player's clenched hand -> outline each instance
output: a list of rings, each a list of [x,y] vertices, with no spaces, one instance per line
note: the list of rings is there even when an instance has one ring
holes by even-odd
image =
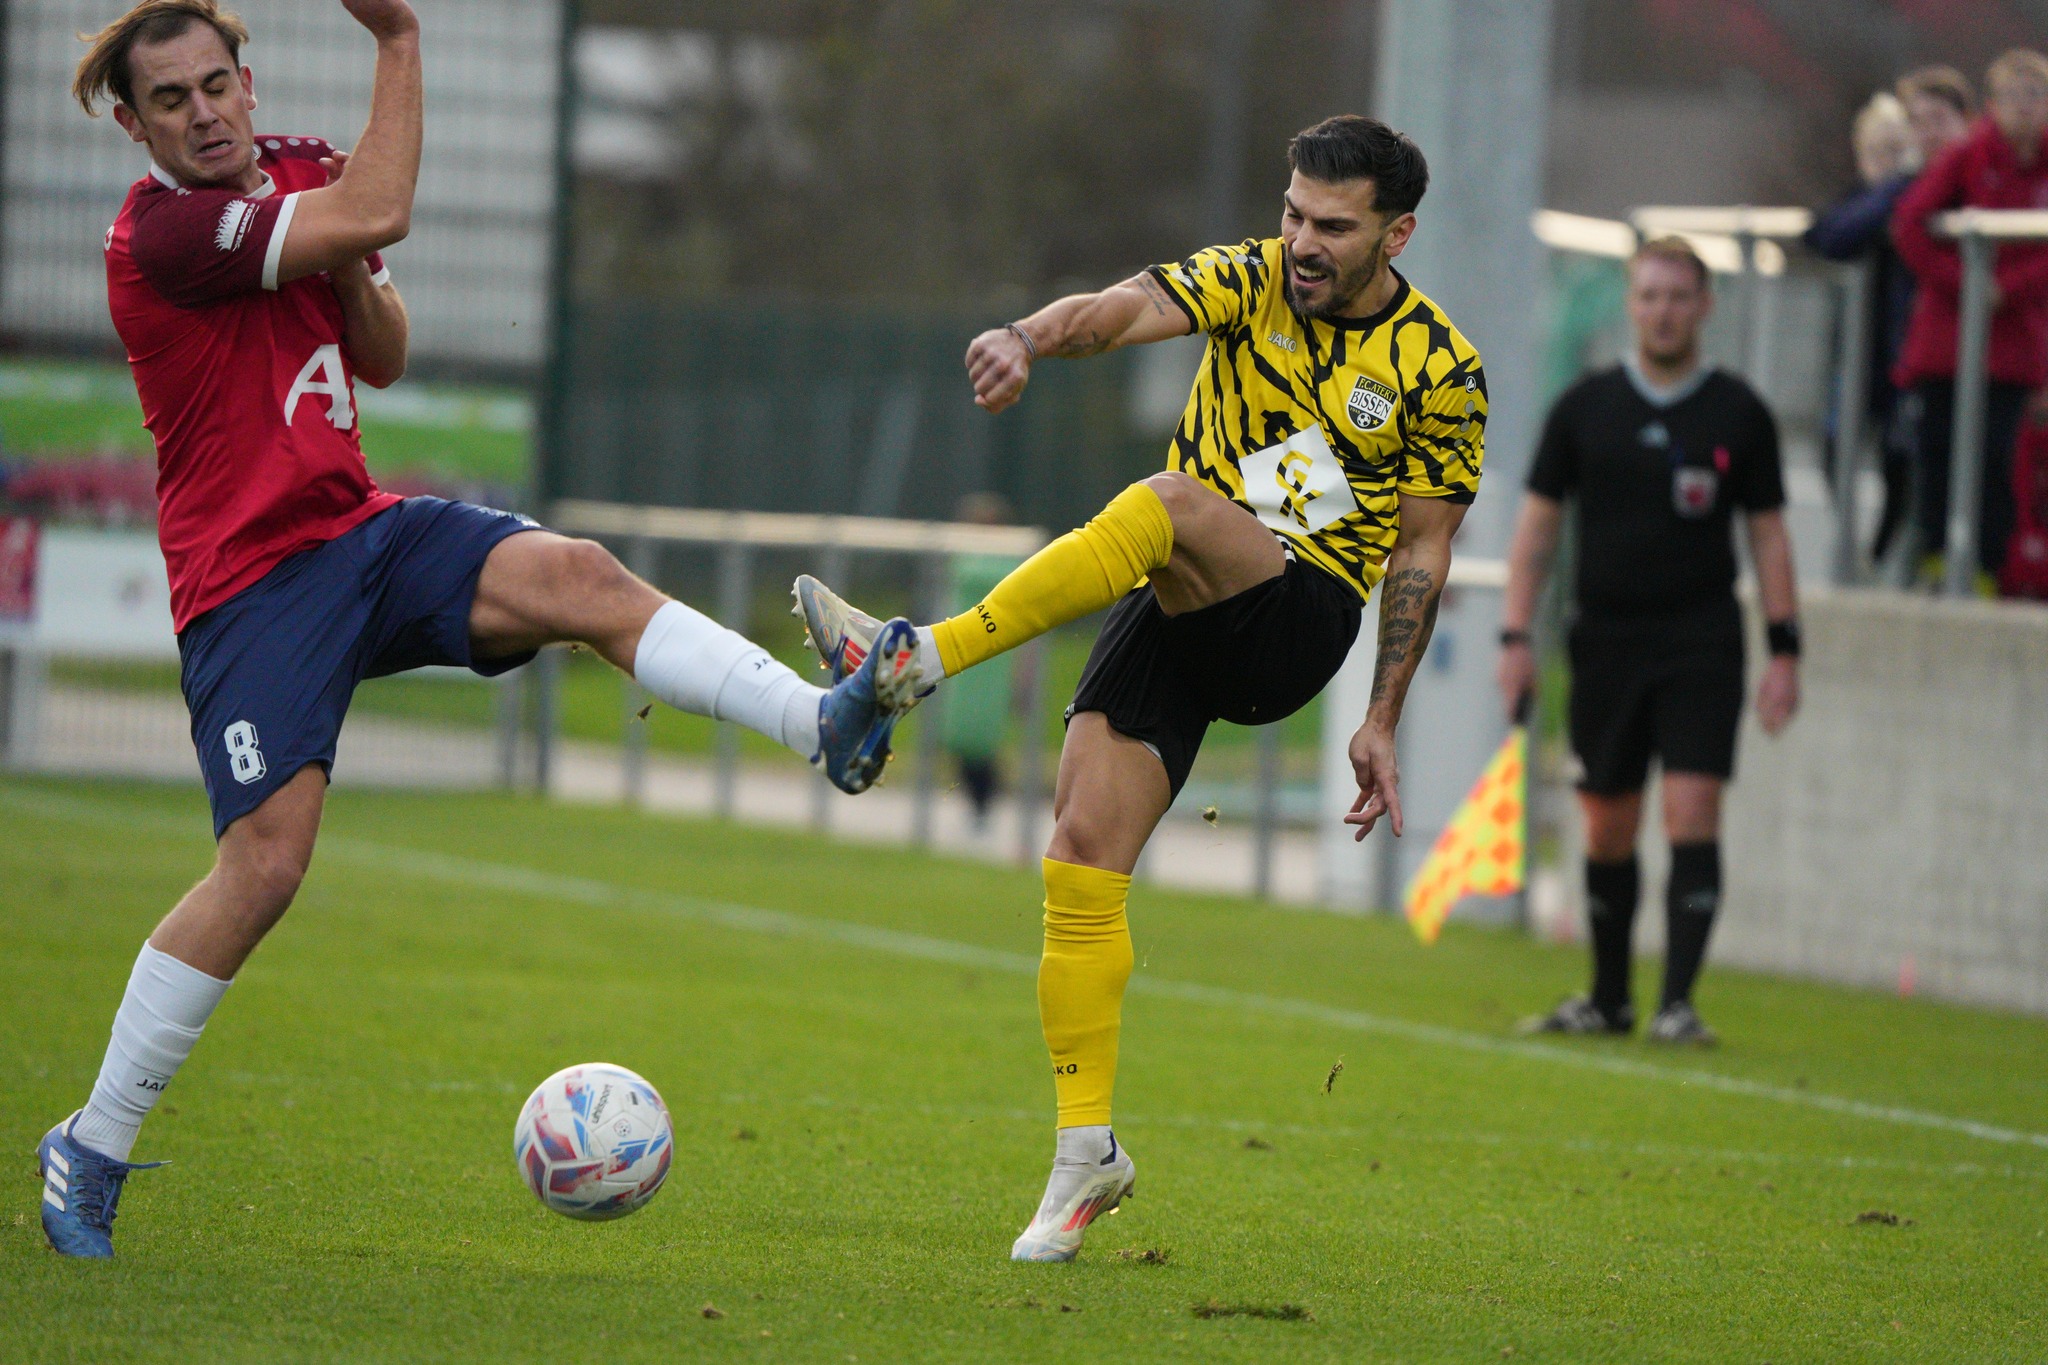
[[[1360,793],[1343,822],[1359,827],[1354,840],[1362,840],[1382,816],[1389,817],[1393,833],[1399,838],[1404,827],[1398,792],[1398,773],[1394,734],[1368,721],[1354,735],[1348,749]]]
[[[1779,655],[1770,660],[1759,683],[1756,701],[1758,720],[1767,734],[1774,735],[1780,732],[1789,722],[1799,705],[1800,691],[1797,660],[1791,656]]]
[[[341,0],[342,4],[354,18],[379,39],[397,37],[417,33],[421,25],[408,0]]]
[[[975,394],[975,403],[990,413],[998,413],[1017,401],[1028,382],[1031,356],[1023,341],[1006,327],[988,330],[976,337],[967,350],[965,362]]]

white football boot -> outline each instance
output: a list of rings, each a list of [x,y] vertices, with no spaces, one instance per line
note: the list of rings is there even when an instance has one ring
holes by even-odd
[[[1075,1259],[1091,1221],[1116,1209],[1135,1189],[1135,1165],[1107,1126],[1061,1129],[1059,1148],[1041,1205],[1028,1226],[1015,1242],[1010,1255],[1013,1261],[1066,1262]]]
[[[800,575],[792,585],[792,615],[804,621],[807,642],[819,655],[836,684],[857,671],[867,656],[884,623],[854,607],[813,576]],[[899,716],[936,690],[936,682],[928,684],[914,674],[907,684],[896,682],[897,693],[907,693],[900,706],[891,706]]]

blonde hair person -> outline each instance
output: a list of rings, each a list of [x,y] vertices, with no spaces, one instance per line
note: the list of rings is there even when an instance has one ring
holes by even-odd
[[[1917,170],[1921,163],[1920,150],[1904,104],[1895,94],[1881,91],[1873,95],[1858,112],[1852,124],[1851,139],[1859,180],[1863,185],[1875,185],[1907,172]]]

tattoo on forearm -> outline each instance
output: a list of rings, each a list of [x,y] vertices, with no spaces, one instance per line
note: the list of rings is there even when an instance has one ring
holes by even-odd
[[[1076,329],[1049,349],[1048,354],[1064,358],[1083,358],[1099,354],[1109,348],[1109,340],[1091,330]]]
[[[1175,311],[1175,305],[1165,289],[1154,275],[1147,270],[1136,277],[1139,288],[1146,296],[1154,312],[1164,317]]]
[[[1374,678],[1368,708],[1390,705],[1398,717],[1409,684],[1432,635],[1440,601],[1440,585],[1430,570],[1408,567],[1391,574],[1384,582]]]

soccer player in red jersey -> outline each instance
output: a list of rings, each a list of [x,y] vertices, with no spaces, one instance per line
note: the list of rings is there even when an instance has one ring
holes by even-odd
[[[241,964],[292,902],[313,851],[339,728],[361,680],[437,663],[500,674],[551,642],[582,641],[675,708],[745,724],[821,764],[843,790],[862,791],[880,770],[910,674],[910,629],[830,693],[809,685],[757,646],[635,578],[599,545],[550,533],[525,517],[433,498],[401,499],[376,488],[360,452],[353,384],[390,385],[407,367],[407,311],[378,254],[406,237],[419,166],[423,103],[419,21],[405,0],[340,0],[378,45],[370,120],[349,156],[312,137],[256,135],[254,76],[238,60],[247,29],[213,0],[145,0],[89,41],[73,90],[88,114],[110,96],[116,121],[151,159],[105,238],[109,302],[159,455],[160,526],[187,700],[219,845],[215,867],[161,922],[137,958],[90,1101],[42,1140],[43,1225],[53,1247],[72,1256],[110,1257],[112,1222],[140,1125],[186,1057]]]

